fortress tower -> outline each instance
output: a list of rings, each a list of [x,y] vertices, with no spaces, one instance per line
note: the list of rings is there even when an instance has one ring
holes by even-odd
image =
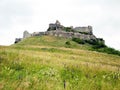
[[[31,34],[27,31],[25,30],[23,33],[23,38],[31,37]]]

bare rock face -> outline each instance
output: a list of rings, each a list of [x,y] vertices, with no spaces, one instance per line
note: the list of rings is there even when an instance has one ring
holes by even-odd
[[[17,43],[21,41],[23,39],[21,38],[16,38],[14,43]]]

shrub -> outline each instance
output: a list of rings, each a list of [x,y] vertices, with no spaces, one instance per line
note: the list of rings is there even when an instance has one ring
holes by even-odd
[[[86,43],[93,45],[93,48],[102,48],[107,46],[105,45],[104,42],[96,40],[92,39],[94,40],[85,40]]]
[[[93,47],[94,49],[106,47],[107,46],[103,43],[105,42],[100,42],[97,40],[92,39],[94,40],[82,40],[79,38],[73,38],[72,40],[80,44],[85,44],[86,43],[92,45],[93,45]]]
[[[70,27],[64,27],[64,30],[67,32],[73,32],[73,29]]]
[[[95,49],[103,48],[107,47],[104,43],[100,42],[97,42],[93,44],[92,48]]]
[[[67,45],[71,45],[70,41],[66,41],[65,44]]]
[[[85,44],[85,41],[78,38],[73,38],[72,40],[80,44]]]
[[[89,33],[85,32],[78,32],[81,34],[89,35]]]
[[[72,40],[80,44],[84,44],[87,43],[91,45],[92,45],[92,49],[90,50],[101,52],[110,54],[119,55],[120,57],[120,51],[116,50],[113,48],[107,47],[104,43],[104,42],[97,40],[82,40],[78,38],[73,38]]]
[[[113,48],[107,47],[106,45],[106,47],[98,49],[92,48],[96,51],[102,52],[110,54],[119,55],[120,57],[120,51],[116,50]]]

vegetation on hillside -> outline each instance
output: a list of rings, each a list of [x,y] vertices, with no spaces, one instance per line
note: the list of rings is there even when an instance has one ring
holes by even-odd
[[[120,84],[120,56],[113,55],[91,51],[87,50],[90,48],[89,45],[80,45],[74,42],[69,39],[58,38],[54,37],[45,36],[41,37],[32,37],[25,39],[19,43],[16,44],[11,46],[7,47],[0,46],[0,90],[119,90]]]
[[[74,32],[74,30],[70,27],[64,27],[64,31],[69,32]]]
[[[90,44],[92,48],[90,50],[101,52],[110,54],[119,55],[120,57],[120,51],[116,50],[113,48],[107,46],[102,42],[100,42],[96,40],[82,40],[78,38],[73,38],[72,40],[78,43],[79,44]]]

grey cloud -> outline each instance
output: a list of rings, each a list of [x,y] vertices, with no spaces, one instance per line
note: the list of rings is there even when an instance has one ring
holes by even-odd
[[[111,36],[109,35],[114,35],[114,38],[117,38],[119,37],[120,33],[120,12],[119,14],[120,6],[120,0],[58,0],[50,0],[52,1],[44,0],[0,0],[0,36],[2,35],[1,32],[5,32],[6,35],[7,36],[6,32],[10,31],[14,31],[15,34],[11,36],[18,37],[19,37],[21,30],[29,29],[31,32],[37,29],[39,32],[38,27],[39,29],[42,25],[43,29],[47,23],[52,20],[55,19],[53,20],[57,19],[60,20],[63,25],[71,25],[75,26],[80,25],[92,25],[94,29],[93,29],[96,36],[102,37],[106,39],[106,42],[110,42],[109,45],[114,39],[112,38],[108,38]],[[120,42],[118,38],[119,43],[120,43]],[[45,30],[47,28],[46,26]],[[48,3],[45,2],[50,2]]]
[[[15,0],[5,0],[3,1],[4,0],[0,1],[0,28],[5,28],[10,27],[13,22],[14,19],[16,19],[16,17],[21,16],[22,17],[26,17],[32,15],[32,10],[30,6],[26,3],[23,3],[19,1]]]

